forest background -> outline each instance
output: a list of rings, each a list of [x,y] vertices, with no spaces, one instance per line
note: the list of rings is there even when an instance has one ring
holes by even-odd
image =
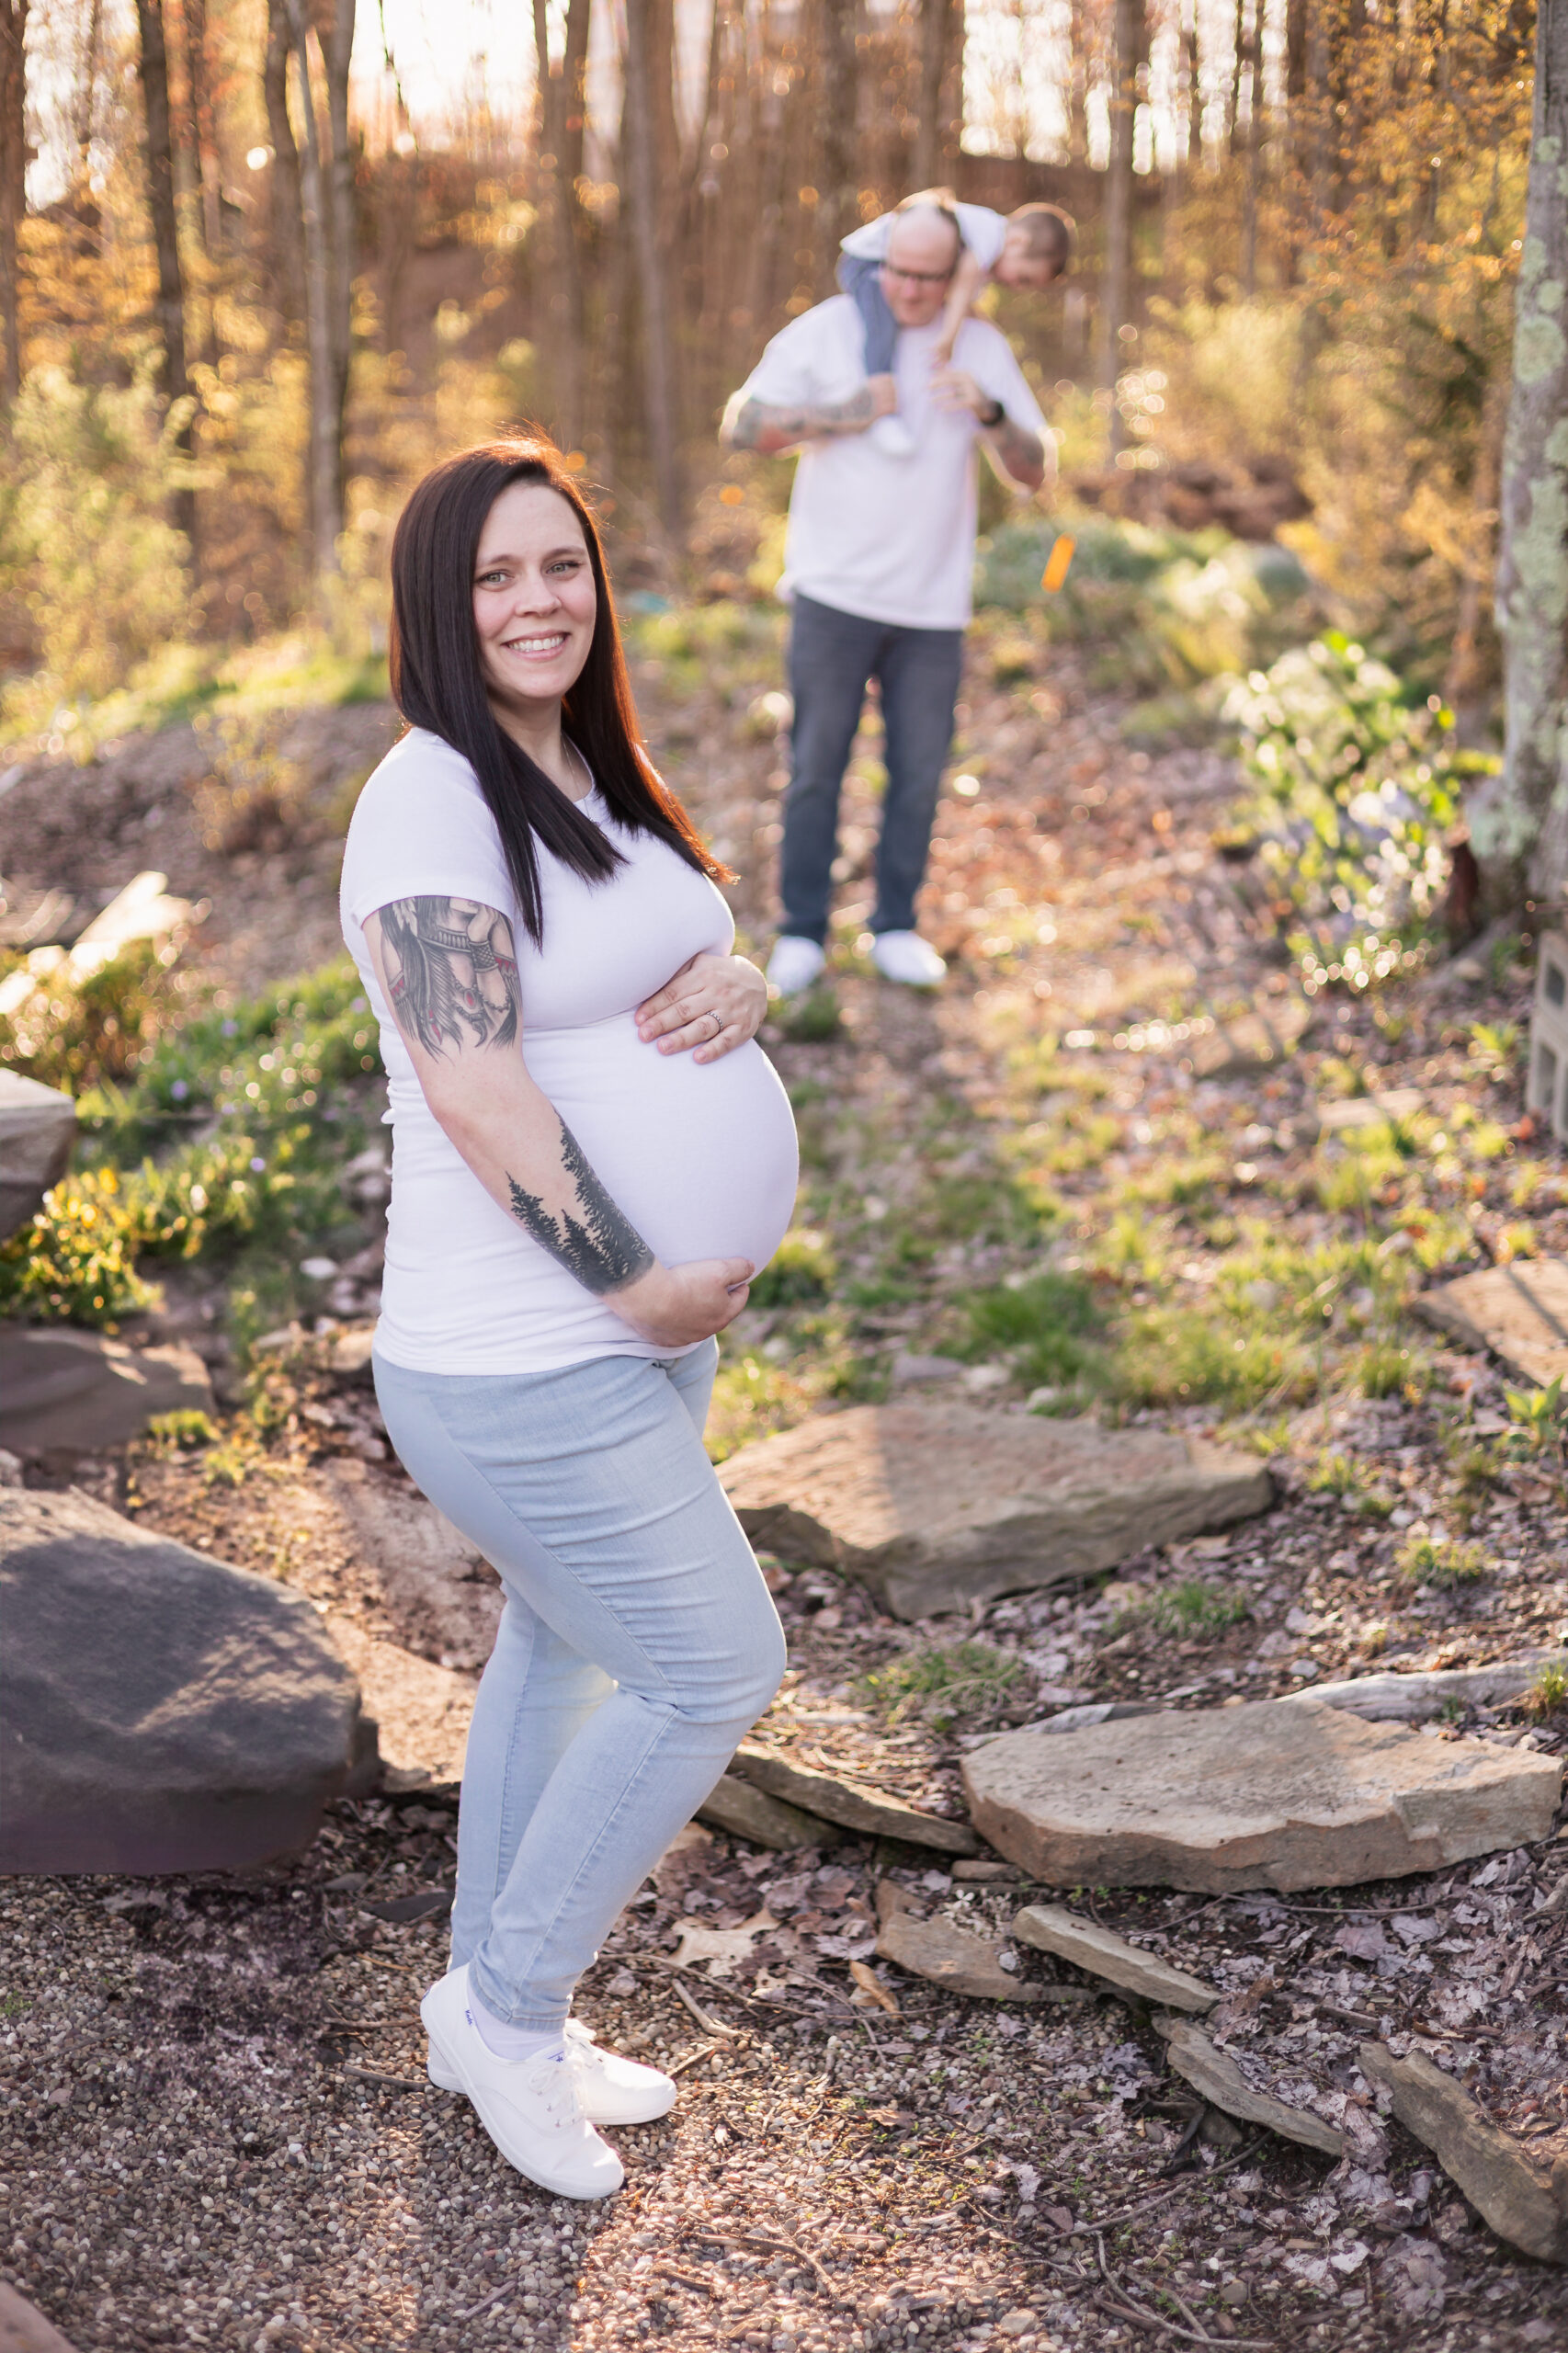
[[[0,0],[0,302],[5,347],[0,639],[8,737],[71,742],[92,702],[131,683],[161,705],[199,691],[217,658],[308,620],[343,654],[380,651],[387,543],[405,488],[442,451],[506,422],[543,422],[600,489],[624,586],[663,596],[763,598],[776,575],[789,467],[718,456],[716,416],[770,333],[829,290],[839,237],[913,187],[938,182],[1004,210],[1040,197],[1065,205],[1082,227],[1080,266],[1062,290],[996,301],[1058,430],[1071,493],[1104,516],[1285,543],[1306,568],[1324,614],[1389,657],[1415,699],[1440,696],[1459,749],[1497,747],[1501,664],[1491,606],[1529,146],[1534,9],[1505,0],[534,0],[532,59],[483,14],[369,17],[347,0]],[[1189,690],[1238,654],[1230,642],[1209,653],[1165,649],[1146,687]]]

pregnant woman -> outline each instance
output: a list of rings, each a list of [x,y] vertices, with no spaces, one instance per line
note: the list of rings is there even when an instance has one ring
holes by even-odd
[[[394,1447],[414,1480],[500,1572],[506,1605],[475,1706],[462,1786],[450,1971],[424,1998],[432,2081],[466,2095],[506,2160],[557,2195],[598,2198],[620,2187],[621,2163],[597,2128],[652,2120],[676,2096],[669,2077],[601,2051],[569,2016],[574,1989],[611,1924],[774,1695],[785,1664],[782,1633],[762,1576],[700,1444],[717,1345],[790,1222],[798,1170],[792,1117],[778,1079],[753,1040],[767,1006],[762,975],[738,957],[715,866],[642,747],[595,520],[549,444],[510,440],[462,454],[427,475],[408,501],[393,542],[392,680],[409,730],[365,785],[349,830],[341,887],[344,932],[380,1022],[394,1145],[383,1304],[374,1351],[378,1396]]]

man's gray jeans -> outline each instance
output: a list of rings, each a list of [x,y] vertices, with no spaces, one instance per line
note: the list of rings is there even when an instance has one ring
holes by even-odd
[[[783,933],[824,942],[829,917],[840,790],[870,679],[879,681],[886,739],[887,784],[875,872],[876,898],[869,928],[875,933],[915,929],[915,904],[925,872],[942,768],[950,745],[961,664],[962,631],[895,626],[837,610],[797,593],[794,603],[788,669],[794,707],[791,779],[785,804],[780,883]]]

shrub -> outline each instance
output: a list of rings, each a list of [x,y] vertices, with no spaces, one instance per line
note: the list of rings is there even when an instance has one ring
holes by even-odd
[[[112,1330],[119,1318],[153,1303],[153,1293],[136,1273],[137,1222],[133,1208],[112,1168],[69,1176],[48,1195],[33,1220],[0,1244],[0,1312],[37,1321],[65,1321]]]
[[[983,1643],[967,1642],[953,1646],[912,1650],[862,1677],[859,1688],[870,1702],[885,1710],[890,1725],[915,1712],[939,1729],[958,1716],[990,1711],[1002,1703],[1024,1669],[1020,1659]]]
[[[771,1310],[826,1297],[835,1278],[836,1264],[831,1248],[822,1233],[802,1227],[787,1233],[771,1261],[751,1284],[749,1305]]]
[[[1029,1384],[1065,1387],[1091,1374],[1098,1367],[1101,1352],[1095,1343],[1100,1321],[1090,1288],[1078,1278],[1046,1270],[1019,1284],[980,1292],[968,1302],[974,1354],[1000,1349],[1007,1352],[1020,1379]]]

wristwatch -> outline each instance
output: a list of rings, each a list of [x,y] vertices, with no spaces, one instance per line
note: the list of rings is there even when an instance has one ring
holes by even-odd
[[[988,410],[980,414],[978,420],[983,429],[992,430],[1001,424],[1006,415],[1005,405],[999,399],[992,398]]]

